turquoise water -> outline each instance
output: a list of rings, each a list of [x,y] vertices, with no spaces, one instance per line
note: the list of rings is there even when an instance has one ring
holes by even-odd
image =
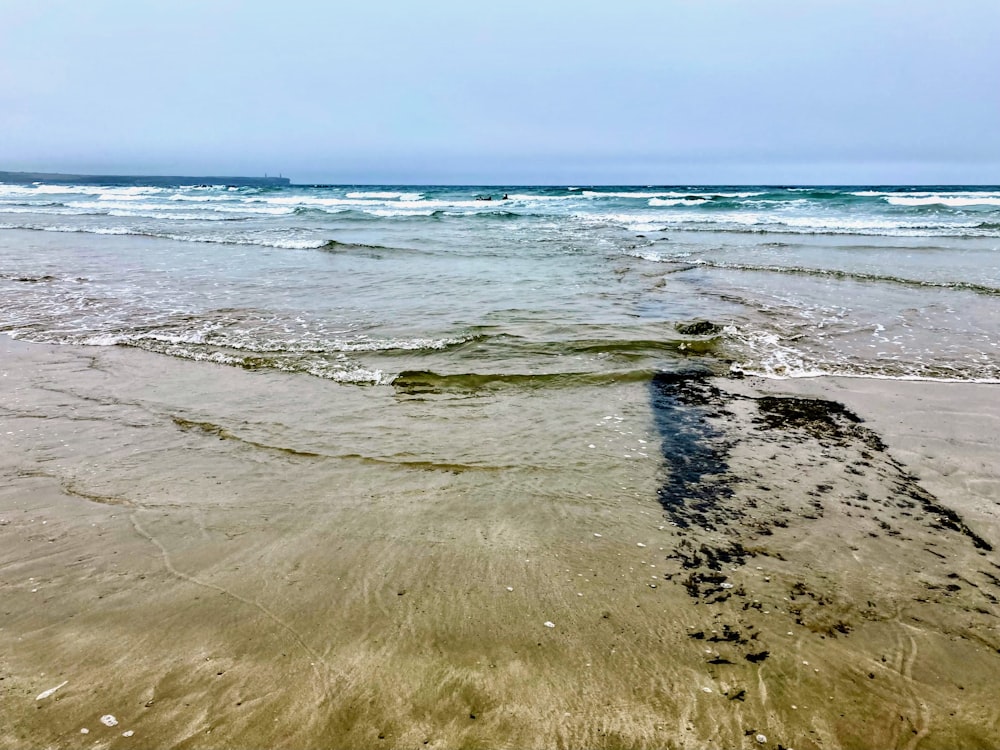
[[[424,393],[452,393],[503,387],[529,388],[649,378],[652,373],[696,366],[719,373],[741,371],[775,378],[827,374],[1000,382],[1000,188],[958,187],[536,187],[300,186],[270,189],[200,186],[170,188],[0,184],[0,331],[21,339],[52,343],[136,347],[171,356],[249,368],[300,372],[349,384]]]

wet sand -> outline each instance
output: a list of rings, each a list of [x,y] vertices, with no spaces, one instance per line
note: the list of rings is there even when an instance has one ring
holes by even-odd
[[[574,748],[962,748],[1000,745],[1000,472],[991,450],[1000,431],[1000,403],[995,386],[851,380],[763,381],[686,377],[545,396],[515,390],[456,400],[342,386],[312,378],[186,362],[128,349],[50,347],[0,339],[0,691],[0,745],[7,747]]]

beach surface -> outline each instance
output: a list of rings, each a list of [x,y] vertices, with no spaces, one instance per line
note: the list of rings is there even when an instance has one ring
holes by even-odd
[[[388,387],[352,388],[306,375],[242,369],[176,359],[124,347],[49,346],[2,338],[0,347],[0,747],[317,748],[967,748],[1000,746],[1000,469],[994,457],[1000,429],[999,386],[867,379],[730,380],[694,375],[543,391],[507,388],[462,397]]]

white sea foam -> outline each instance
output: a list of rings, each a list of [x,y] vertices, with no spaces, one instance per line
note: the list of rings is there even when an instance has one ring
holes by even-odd
[[[507,194],[507,201],[526,202],[536,202],[565,201],[574,200],[578,197],[570,195],[543,195],[521,194]],[[505,202],[500,200],[501,205]]]
[[[905,191],[907,192],[892,191],[864,190],[850,193],[851,195],[861,197],[924,197],[943,196],[966,197],[989,197],[991,198],[1000,197],[1000,191],[980,190],[931,191]]]
[[[189,207],[161,203],[145,202],[120,201],[105,197],[101,197],[97,200],[78,200],[68,201],[65,205],[69,207],[105,211],[116,209],[131,210],[170,211],[188,209]],[[136,200],[141,200],[142,196],[136,196]]]
[[[647,204],[652,207],[671,206],[695,206],[704,205],[705,201],[701,199],[677,198],[668,199],[666,198],[650,198]]]
[[[83,210],[70,209],[63,206],[47,204],[43,206],[8,206],[0,203],[0,213],[7,214],[59,215],[83,215],[91,212]]]
[[[232,195],[205,195],[176,193],[168,197],[168,200],[175,201],[210,202],[227,201],[232,202],[236,200]]]
[[[274,205],[302,207],[357,207],[371,204],[371,202],[358,199],[312,197],[293,195],[288,196],[251,197],[242,199],[244,204],[255,204],[262,203]]]
[[[593,198],[658,199],[687,199],[698,202],[708,201],[715,198],[747,198],[766,194],[758,191],[746,192],[717,192],[713,191],[705,192],[696,189],[689,191],[678,191],[674,190],[666,191],[600,191],[586,190],[581,193],[584,197]]]
[[[41,184],[35,183],[31,187],[19,186],[9,186],[11,187],[29,191],[35,194],[47,195],[58,194],[101,194],[102,188],[95,186],[82,186]]]
[[[346,197],[350,199],[380,199],[414,201],[423,199],[423,194],[418,192],[371,191],[359,191],[346,193]]]
[[[991,196],[985,195],[972,197],[935,195],[926,197],[904,196],[896,196],[886,197],[885,201],[891,205],[900,206],[920,206],[939,205],[951,207],[990,206],[1000,206],[1000,196]]]
[[[285,236],[277,237],[264,236],[256,237],[233,235],[190,235],[164,233],[153,235],[162,238],[188,242],[215,243],[268,247],[293,250],[316,249],[320,248],[327,244],[327,240],[316,238],[297,238]]]
[[[626,251],[626,254],[632,257],[652,262],[663,262],[665,258],[663,253],[654,250],[650,248],[634,248]]]
[[[694,197],[695,193],[683,193],[672,191],[663,192],[625,191],[598,191],[586,190],[581,193],[584,197],[593,198],[606,198],[637,199],[646,200],[658,198],[679,198]]]
[[[372,216],[389,218],[393,217],[412,216],[430,216],[434,214],[437,209],[427,209],[419,210],[407,209],[403,210],[397,209],[365,209],[363,212]]]
[[[761,211],[728,211],[710,213],[657,213],[639,214],[617,213],[612,214],[576,213],[575,217],[588,223],[605,224],[622,227],[631,231],[644,232],[679,229],[708,231],[717,230],[744,230],[780,233],[824,234],[851,234],[885,236],[921,236],[950,235],[962,233],[976,233],[981,220],[958,221],[949,219],[937,220],[932,218],[912,219],[880,218],[872,216],[843,216],[827,217],[811,215],[799,216],[790,213]]]
[[[892,363],[860,363],[825,359],[821,361],[795,347],[793,342],[772,331],[745,329],[735,326],[726,326],[723,331],[743,349],[742,360],[730,366],[733,371],[764,378],[783,380],[827,376],[912,381],[945,382],[969,382],[989,384],[1000,384],[1000,379],[988,377],[976,377],[971,374],[965,377],[951,377],[943,375],[929,375],[916,364]]]
[[[668,214],[623,214],[619,213],[613,214],[574,213],[574,218],[582,221],[586,224],[618,226],[635,232],[648,232],[664,230],[671,221]]]
[[[206,340],[206,332],[199,331],[182,334],[154,333],[133,334],[127,333],[106,333],[89,336],[78,342],[87,346],[97,346],[138,345],[144,342],[155,342],[176,345],[204,345]]]
[[[117,209],[106,212],[106,216],[121,218],[139,218],[158,219],[170,221],[222,221],[226,218],[209,214],[183,213],[179,212],[163,213],[158,213],[154,211],[132,211]]]
[[[0,223],[0,229],[26,229],[37,231],[107,235],[136,236],[172,240],[184,242],[234,244],[296,250],[301,249],[317,249],[326,245],[328,240],[320,238],[289,238],[286,233],[278,237],[263,236],[252,237],[229,234],[200,235],[165,232],[152,232],[133,227],[123,226],[86,227],[75,225],[48,225]]]

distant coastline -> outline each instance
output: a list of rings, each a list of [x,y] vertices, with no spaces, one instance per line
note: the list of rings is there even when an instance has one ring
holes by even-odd
[[[83,184],[92,185],[168,187],[198,185],[228,185],[240,187],[284,187],[290,185],[290,179],[281,177],[209,176],[164,176],[142,175],[88,175],[40,172],[22,172],[0,171],[0,182],[30,184],[35,183],[73,185]]]

